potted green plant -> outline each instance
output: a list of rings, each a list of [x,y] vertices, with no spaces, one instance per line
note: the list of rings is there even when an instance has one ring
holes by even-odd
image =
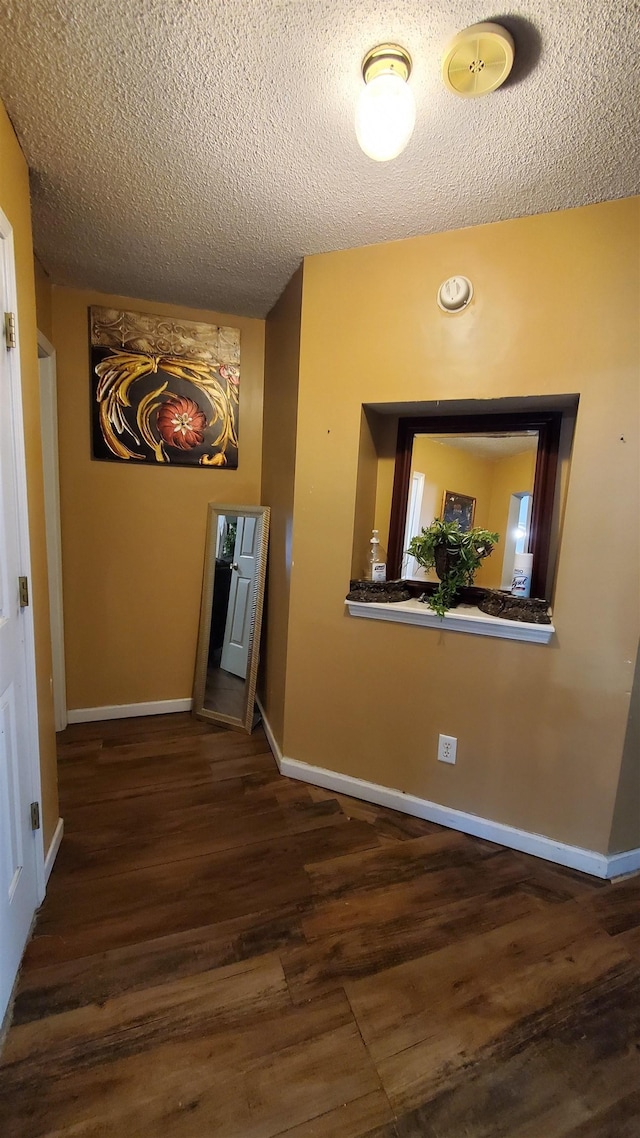
[[[425,571],[433,567],[441,582],[435,592],[427,598],[431,608],[442,617],[455,602],[457,593],[461,588],[472,584],[474,575],[483,559],[491,554],[493,547],[499,540],[499,534],[479,527],[463,531],[458,522],[445,522],[435,518],[431,525],[412,538],[407,551]]]

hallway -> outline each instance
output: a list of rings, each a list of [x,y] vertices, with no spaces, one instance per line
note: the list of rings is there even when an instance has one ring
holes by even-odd
[[[250,737],[200,723],[186,714],[75,725],[59,736],[61,810],[66,833],[23,967],[14,1018],[0,1063],[0,1133],[5,1138],[276,1138],[636,1138],[640,1132],[640,877],[611,885],[410,817],[345,798],[280,776],[261,728]]]

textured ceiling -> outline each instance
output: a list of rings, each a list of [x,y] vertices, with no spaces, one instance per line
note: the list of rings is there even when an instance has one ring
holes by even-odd
[[[32,169],[35,249],[55,282],[245,314],[265,315],[303,255],[628,196],[640,190],[640,101],[633,61],[640,56],[639,12],[636,0],[523,0],[506,15],[460,0],[115,0],[0,0],[0,90]],[[368,48],[388,38],[404,44],[413,55],[418,124],[406,152],[390,164],[375,164],[360,152],[353,132],[353,109],[360,86],[360,60]],[[461,100],[445,90],[439,76],[439,61],[450,37],[469,24],[492,17],[510,28],[516,43],[516,60],[510,81],[493,95],[476,100]]]
[[[457,436],[427,435],[419,436],[433,439],[441,445],[465,451],[477,457],[489,459],[513,457],[528,451],[537,451],[538,441],[537,432],[527,434],[517,433],[500,435],[496,433],[484,435]]]

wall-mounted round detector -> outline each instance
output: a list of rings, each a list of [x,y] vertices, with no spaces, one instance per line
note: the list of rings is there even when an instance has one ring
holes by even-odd
[[[437,294],[437,303],[443,311],[451,313],[460,311],[467,306],[473,295],[473,288],[469,279],[463,276],[454,276],[442,283]]]
[[[457,34],[449,45],[442,62],[442,76],[446,87],[457,95],[468,98],[484,95],[495,90],[505,82],[512,68],[514,56],[514,41],[509,32],[498,23],[484,22],[472,26]]]

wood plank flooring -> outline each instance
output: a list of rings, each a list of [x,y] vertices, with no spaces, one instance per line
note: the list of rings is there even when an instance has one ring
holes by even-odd
[[[640,1138],[640,877],[610,885],[433,825],[280,777],[261,730],[248,737],[176,715],[73,726],[60,736],[60,787],[65,836],[23,968],[12,1024],[0,1062],[0,1134],[5,1138],[456,1138]]]

